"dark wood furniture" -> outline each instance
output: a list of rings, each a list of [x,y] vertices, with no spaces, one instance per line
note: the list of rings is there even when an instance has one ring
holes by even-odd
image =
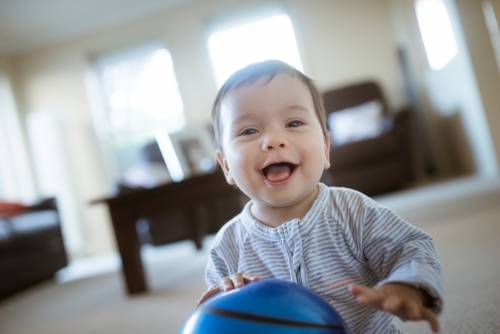
[[[147,288],[140,251],[141,245],[138,235],[136,224],[141,218],[154,217],[176,212],[184,214],[186,219],[179,221],[179,224],[187,224],[185,239],[190,239],[194,241],[197,248],[201,248],[203,237],[208,233],[214,233],[230,218],[241,211],[241,192],[236,188],[227,184],[221,171],[217,169],[214,173],[193,177],[177,183],[171,183],[147,189],[141,189],[125,194],[93,201],[92,204],[103,203],[107,204],[110,214],[122,262],[122,268],[128,293],[133,294],[145,292]],[[168,223],[175,225],[175,221]]]

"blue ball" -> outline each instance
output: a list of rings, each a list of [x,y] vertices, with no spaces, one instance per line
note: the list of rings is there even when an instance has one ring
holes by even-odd
[[[348,329],[340,315],[322,298],[310,290],[298,284],[278,279],[267,279],[249,283],[242,287],[226,292],[219,293],[197,308],[187,321],[181,330],[180,334],[232,334],[236,333],[241,334],[250,333],[264,334],[268,333],[279,334],[349,334]]]

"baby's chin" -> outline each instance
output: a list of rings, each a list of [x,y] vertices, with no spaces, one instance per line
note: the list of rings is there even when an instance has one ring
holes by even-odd
[[[315,197],[317,189],[317,184],[312,186],[310,191],[303,191],[298,194],[294,194],[293,191],[288,190],[284,189],[283,191],[264,195],[253,198],[249,196],[254,202],[259,205],[264,206],[270,209],[289,209],[297,205],[299,205],[304,201],[311,202],[311,197]]]

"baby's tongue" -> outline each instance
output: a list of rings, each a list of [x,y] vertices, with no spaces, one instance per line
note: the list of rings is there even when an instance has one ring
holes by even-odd
[[[277,165],[273,165],[269,167],[268,166],[267,174],[267,178],[271,181],[280,181],[286,179],[290,174],[290,168],[289,166]]]

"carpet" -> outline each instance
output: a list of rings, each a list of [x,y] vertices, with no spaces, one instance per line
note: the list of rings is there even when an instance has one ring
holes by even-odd
[[[35,286],[0,302],[0,333],[12,334],[155,333],[162,334],[177,333],[194,308],[197,301],[205,289],[203,274],[209,246],[213,236],[205,238],[203,250],[199,251],[188,241],[160,247],[143,247],[142,253],[150,292],[130,297],[126,296],[117,255],[112,255],[104,266],[97,258],[85,259],[88,268],[101,268],[100,273],[95,272],[90,275],[80,272],[76,275],[59,275],[61,283],[49,281]],[[500,333],[500,181],[469,178],[375,198],[411,223],[422,229],[434,237],[444,267],[445,307],[440,319],[443,333]],[[396,320],[404,331],[410,333],[430,333],[428,323],[406,323]],[[71,268],[79,267],[74,263]]]

